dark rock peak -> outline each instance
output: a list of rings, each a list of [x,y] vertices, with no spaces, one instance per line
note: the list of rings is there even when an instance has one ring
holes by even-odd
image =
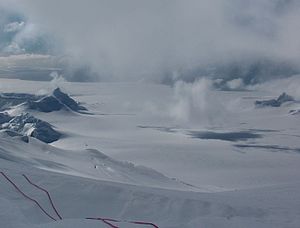
[[[259,101],[255,101],[255,105],[259,107],[264,107],[268,106],[273,107],[279,107],[284,103],[294,101],[296,100],[291,96],[287,94],[284,92],[276,99],[265,100]]]
[[[78,103],[75,101],[65,93],[64,93],[59,89],[61,88],[56,88],[53,92],[53,96],[60,101],[60,102],[68,107],[73,110],[76,111],[78,110]]]
[[[67,94],[62,92],[60,89],[61,88],[56,88],[52,93],[54,97],[64,105],[71,109],[71,110],[76,111],[85,110],[87,109],[81,106]]]
[[[279,102],[282,103],[291,101],[295,101],[295,99],[291,96],[287,94],[284,92],[277,98],[278,103]]]
[[[0,110],[4,111],[14,106],[22,104],[26,105],[30,109],[39,111],[44,112],[49,112],[56,111],[60,110],[64,108],[77,112],[87,110],[86,108],[80,105],[67,94],[62,92],[60,88],[56,88],[51,95],[47,95],[41,96],[31,94],[19,93],[0,93]]]
[[[29,109],[36,110],[43,112],[48,112],[57,111],[61,110],[64,106],[62,103],[58,101],[55,97],[51,96],[47,96],[37,101],[29,101],[28,104]]]

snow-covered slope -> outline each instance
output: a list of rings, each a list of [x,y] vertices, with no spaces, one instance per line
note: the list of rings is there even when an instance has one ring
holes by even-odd
[[[19,138],[11,138],[4,133],[0,133],[0,158],[30,167],[34,167],[45,170],[77,176],[85,177],[94,179],[112,181],[130,184],[146,186],[154,186],[162,188],[171,188],[187,190],[193,189],[192,187],[173,179],[168,178],[162,174],[152,169],[142,166],[137,166],[132,163],[117,161],[94,149],[77,150],[67,150],[59,149],[41,142],[31,137],[28,142],[25,142]]]
[[[114,225],[121,227],[152,227],[148,225],[129,224],[123,220],[147,221],[154,223],[159,227],[174,228],[205,227],[250,227],[283,227],[298,228],[300,223],[300,183],[299,179],[300,163],[300,140],[299,116],[289,111],[299,109],[299,97],[294,85],[300,83],[299,78],[295,77],[285,81],[276,82],[266,85],[254,87],[244,91],[207,91],[215,98],[202,101],[197,95],[203,87],[189,95],[184,91],[175,91],[168,86],[137,83],[70,83],[64,82],[61,86],[76,100],[82,103],[91,114],[78,113],[62,110],[47,113],[29,109],[30,114],[53,125],[64,137],[49,145],[32,138],[27,143],[19,136],[11,137],[1,132],[0,143],[0,170],[6,174],[27,193],[38,201],[54,215],[46,195],[29,185],[21,174],[25,174],[36,183],[49,191],[57,208],[64,219],[54,222],[46,216],[31,202],[23,197],[4,177],[0,176],[0,227],[111,227],[101,221],[86,220],[85,217],[108,217],[124,221]],[[2,92],[24,93],[33,94],[50,86],[45,82],[22,82],[15,80],[2,80],[1,88]],[[287,102],[278,107],[256,108],[255,100],[267,100],[278,96],[285,91],[295,98],[295,102]],[[194,110],[199,116],[192,116],[192,122],[186,121],[185,117],[190,114],[183,111]],[[20,114],[21,109],[13,109],[13,114]],[[192,103],[199,99],[202,103],[198,106]]]
[[[111,227],[100,221],[89,221],[84,218],[93,217],[113,218],[124,221],[145,221],[154,223],[159,227],[176,228],[191,227],[256,227],[260,228],[271,227],[297,227],[299,223],[299,188],[300,184],[296,181],[289,184],[235,191],[212,193],[198,193],[186,191],[174,191],[136,186],[77,177],[30,168],[1,160],[1,169],[11,179],[27,194],[37,200],[51,215],[55,216],[45,193],[27,183],[21,174],[26,174],[34,183],[48,190],[57,209],[63,220],[53,221],[46,216],[30,201],[26,199],[9,184],[4,178],[0,175],[0,195],[1,207],[0,219],[2,227],[65,227]],[[152,227],[147,225],[136,225],[124,223],[113,223],[119,227]]]

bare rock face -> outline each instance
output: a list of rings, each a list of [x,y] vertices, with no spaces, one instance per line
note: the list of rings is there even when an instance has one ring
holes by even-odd
[[[300,109],[294,109],[296,110],[291,110],[288,112],[292,115],[300,115]]]
[[[74,111],[88,110],[86,108],[80,105],[68,95],[60,90],[60,88],[56,88],[53,92],[53,95],[60,103]]]
[[[17,93],[4,93],[0,94],[0,111],[2,111],[10,108],[13,106],[22,104],[28,107],[28,109],[35,110],[42,112],[47,112],[58,111],[62,109],[78,112],[88,110],[82,106],[67,94],[62,92],[60,88],[56,88],[51,95],[43,96],[39,96],[31,94]]]
[[[8,123],[2,124],[2,129],[5,129],[23,136],[30,136],[38,139],[46,143],[50,143],[56,141],[61,137],[61,133],[58,132],[54,130],[50,124],[46,122],[36,118],[27,113],[26,114],[22,114],[14,117]]]
[[[13,117],[12,117],[5,113],[0,113],[0,124],[2,124],[10,121]]]
[[[0,111],[3,111],[12,107],[13,106],[23,104],[28,102],[32,102],[38,100],[42,98],[41,96],[31,95],[33,94],[17,93],[0,93]]]
[[[275,107],[279,107],[284,103],[294,101],[296,100],[291,96],[287,94],[284,92],[276,99],[265,100],[259,101],[255,101],[255,105],[258,107],[268,107],[266,106]]]
[[[47,112],[58,111],[62,109],[64,107],[55,97],[51,96],[46,96],[48,97],[41,98],[40,100],[36,101],[29,101],[28,104],[28,108],[34,110],[35,110],[43,112]]]
[[[85,107],[81,106],[67,94],[62,92],[59,88],[56,88],[52,93],[51,95],[44,97],[40,98],[39,100],[33,101],[27,101],[29,109],[37,110],[43,112],[47,112],[58,111],[62,109],[71,110],[77,112],[85,110],[87,110]]]
[[[13,108],[17,105],[20,105],[28,110],[34,110],[47,113],[55,111],[63,110],[78,112],[83,111],[88,109],[82,106],[67,94],[62,92],[58,87],[49,95],[45,95],[41,96],[37,95],[21,93],[0,93],[0,115],[0,130],[6,132],[6,134],[12,137],[21,137],[22,141],[28,142],[28,136],[33,137],[38,139],[46,143],[51,143],[58,140],[61,136],[61,133],[57,132],[50,124],[46,122],[36,118],[28,113],[23,113],[19,115],[15,116],[10,116],[4,112]]]

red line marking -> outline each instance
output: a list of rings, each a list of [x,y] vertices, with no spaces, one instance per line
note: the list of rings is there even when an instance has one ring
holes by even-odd
[[[153,223],[148,222],[136,221],[122,221],[114,219],[97,217],[98,218],[87,218],[85,219],[92,220],[99,220],[108,225],[112,228],[119,228],[119,226],[117,226],[111,223],[112,222],[120,223],[121,222],[143,225],[149,225],[154,227],[155,228],[159,228],[158,226]],[[13,187],[27,199],[35,203],[41,210],[41,211],[51,219],[55,221],[57,221],[57,220],[45,211],[38,201],[32,198],[27,195],[10,179],[5,173],[0,171],[0,173]],[[28,182],[28,183],[42,191],[46,193],[53,209],[61,221],[62,219],[62,218],[58,212],[53,202],[49,192],[45,189],[32,182],[25,174],[21,174]]]
[[[25,194],[11,179],[2,172],[0,172],[5,179],[9,182],[10,182],[13,187],[26,198],[31,201],[35,203],[41,210],[41,211],[51,219],[55,221],[57,221],[56,219],[46,212],[40,204],[34,199]]]
[[[112,227],[113,228],[120,228],[110,223],[108,224],[108,222],[106,221],[113,222],[118,222],[116,223],[124,222],[134,224],[143,225],[147,225],[151,226],[155,228],[159,228],[158,226],[153,223],[140,221],[124,221],[112,219],[107,218],[103,218],[97,217],[99,218],[87,218],[85,219],[94,220],[100,220],[109,225]]]
[[[110,219],[98,218],[87,218],[85,219],[92,220],[99,220],[113,228],[119,228],[119,226],[115,226],[114,224],[110,223],[111,222],[122,222],[114,219]],[[109,220],[110,222],[108,222]]]
[[[61,221],[62,219],[62,218],[60,214],[58,212],[53,202],[49,192],[45,189],[39,186],[34,183],[24,174],[21,175],[29,182],[27,183],[29,183],[35,187],[46,193],[48,197],[50,203],[57,216],[58,216]]]
[[[104,223],[112,227],[113,228],[119,228],[119,227],[114,225],[111,223],[110,223],[106,220],[102,220]]]
[[[158,226],[153,223],[148,222],[136,221],[130,221],[130,223],[137,224],[145,225],[149,225],[155,227],[156,228],[160,228]]]

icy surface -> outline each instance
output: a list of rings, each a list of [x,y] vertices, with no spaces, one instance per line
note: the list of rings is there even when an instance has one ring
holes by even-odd
[[[106,217],[122,220],[139,220],[153,222],[161,228],[193,228],[197,227],[222,228],[298,228],[300,223],[300,184],[299,180],[300,166],[300,142],[299,115],[291,115],[290,110],[299,110],[299,103],[291,102],[276,108],[255,108],[255,101],[278,96],[278,91],[284,90],[299,101],[298,86],[300,82],[298,77],[288,80],[242,91],[209,91],[214,99],[197,106],[192,102],[201,100],[201,96],[191,99],[196,94],[183,94],[185,99],[179,99],[173,88],[167,86],[138,83],[63,83],[62,87],[75,99],[83,103],[93,115],[79,114],[62,110],[55,112],[42,112],[35,110],[28,110],[30,114],[58,128],[65,136],[49,145],[30,137],[26,143],[17,135],[10,137],[7,132],[0,132],[0,171],[4,172],[29,195],[38,200],[53,216],[54,213],[45,194],[29,185],[22,176],[23,173],[30,177],[35,183],[47,189],[50,193],[57,208],[63,217],[62,221],[52,222],[33,204],[17,192],[4,178],[0,176],[0,227],[16,228],[85,227],[110,227],[101,222],[86,220],[85,217]],[[6,93],[18,93],[35,94],[37,90],[47,88],[48,84],[44,82],[22,82],[11,80],[3,80],[1,90]],[[185,112],[196,108],[200,109],[192,122],[186,122]],[[123,222],[117,225],[121,228],[148,228]],[[19,109],[14,109],[12,113],[17,113]]]

